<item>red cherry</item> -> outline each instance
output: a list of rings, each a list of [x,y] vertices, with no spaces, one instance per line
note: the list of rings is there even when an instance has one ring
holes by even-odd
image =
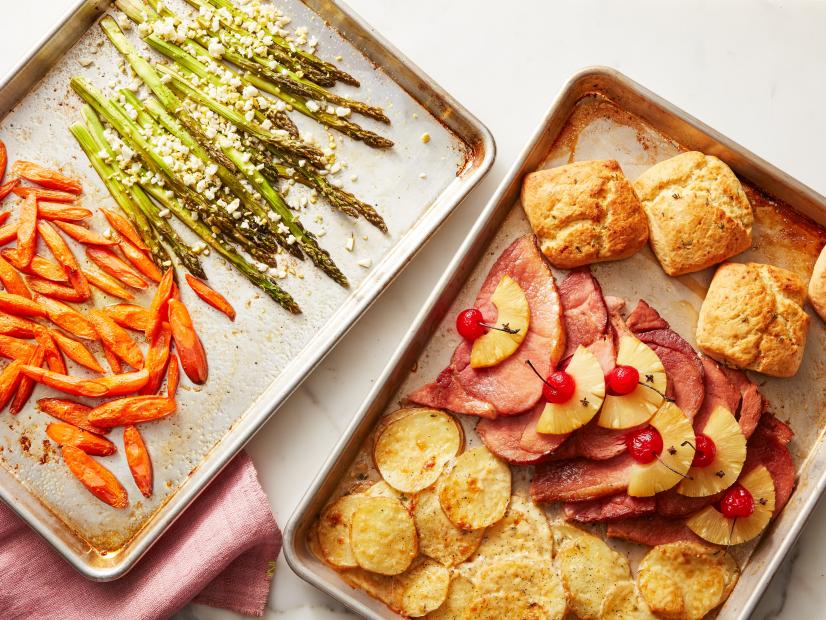
[[[468,340],[474,341],[486,333],[487,329],[481,325],[483,318],[481,311],[475,308],[470,308],[459,313],[456,320],[456,326],[457,330],[462,337]]]
[[[713,462],[716,455],[716,446],[713,440],[705,434],[699,434],[695,436],[695,454],[692,463],[692,467],[704,467],[708,466]]]
[[[727,518],[746,518],[752,515],[754,511],[754,500],[752,495],[746,488],[739,484],[735,484],[726,493],[720,503],[720,509],[723,515]]]
[[[628,451],[636,461],[642,464],[648,464],[655,460],[661,453],[664,447],[662,436],[654,427],[650,425],[627,434],[625,441]]]
[[[618,365],[611,370],[606,377],[606,387],[609,395],[620,396],[629,394],[635,390],[639,382],[639,372],[636,368],[626,365]]]
[[[567,402],[571,399],[575,391],[576,385],[574,377],[570,374],[563,370],[558,370],[548,375],[543,386],[543,396],[546,401],[551,403],[560,404]]]

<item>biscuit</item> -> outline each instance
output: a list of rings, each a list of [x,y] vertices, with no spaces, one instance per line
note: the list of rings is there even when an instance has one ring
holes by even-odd
[[[816,311],[822,319],[826,320],[826,245],[821,252],[814,266],[813,271],[808,286],[808,294],[811,305]]]
[[[547,170],[536,171],[527,175],[522,186],[522,206],[538,239],[542,252],[555,267],[568,269],[597,262],[624,259],[639,251],[648,240],[648,226],[644,212],[632,187],[615,160],[578,162]]]
[[[696,336],[697,346],[709,356],[731,366],[748,369],[774,376],[787,377],[796,373],[802,361],[810,317],[802,308],[806,295],[806,286],[802,279],[794,273],[774,266],[754,263],[728,263],[719,267],[711,283],[699,314]]]
[[[699,271],[730,258],[750,247],[753,216],[750,204],[738,179],[727,165],[716,157],[697,152],[686,152],[657,164],[647,170],[635,181],[634,186],[648,219],[651,246],[665,272],[671,276]]]

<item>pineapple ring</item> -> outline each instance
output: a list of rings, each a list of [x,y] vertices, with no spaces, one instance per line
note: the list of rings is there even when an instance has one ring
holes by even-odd
[[[691,423],[678,406],[666,401],[649,422],[662,436],[664,449],[657,459],[647,464],[635,463],[632,467],[627,494],[634,497],[649,497],[673,487],[681,481],[689,470],[694,457],[695,450],[693,446],[695,439],[694,431]]]
[[[755,468],[742,477],[739,483],[750,492],[754,500],[754,511],[750,517],[728,519],[713,506],[707,507],[687,520],[687,526],[696,534],[705,540],[715,544],[729,546],[749,541],[758,536],[767,526],[773,515],[775,504],[775,491],[773,479],[766,468],[762,465]]]
[[[572,397],[563,404],[547,403],[537,425],[537,433],[558,434],[570,433],[588,423],[600,408],[605,397],[605,378],[598,360],[592,352],[580,345],[575,352],[565,370],[574,378],[575,390]]]
[[[474,341],[471,352],[470,363],[471,368],[484,368],[494,366],[511,356],[519,347],[527,335],[530,319],[530,308],[524,292],[516,281],[506,274],[501,280],[491,298],[491,302],[495,305],[498,311],[497,322],[498,326],[507,326],[511,331],[491,330]]]
[[[642,385],[638,385],[634,391],[626,395],[618,396],[608,394],[605,398],[597,425],[605,428],[620,429],[630,428],[645,423],[658,411],[664,400],[663,396],[667,387],[667,378],[662,362],[653,350],[639,340],[631,336],[623,336],[620,340],[617,356],[617,365],[633,366],[639,373]]]
[[[732,413],[725,407],[719,406],[714,409],[702,432],[714,441],[716,449],[715,459],[705,467],[692,467],[688,473],[689,478],[681,481],[676,489],[680,494],[691,497],[704,497],[712,495],[731,486],[739,476],[746,458],[746,439],[739,424]]]

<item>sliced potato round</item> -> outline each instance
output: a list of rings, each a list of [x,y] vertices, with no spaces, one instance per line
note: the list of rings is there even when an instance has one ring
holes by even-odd
[[[515,591],[502,592],[485,594],[473,601],[465,612],[462,620],[501,620],[505,619],[534,620],[547,620],[551,617],[548,611],[539,604]]]
[[[398,575],[408,568],[418,552],[417,536],[413,520],[407,510],[398,500],[386,497],[364,497],[351,516],[350,535],[350,544],[354,558],[358,565],[370,571],[385,575]]]
[[[413,515],[419,538],[419,548],[421,553],[447,566],[454,566],[466,560],[477,548],[486,530],[464,530],[455,526],[447,517],[441,507],[437,492],[433,489],[426,489],[417,496]]]
[[[466,611],[469,609],[478,596],[475,586],[470,580],[460,575],[456,575],[451,579],[446,599],[440,607],[428,614],[428,620],[464,620]]]
[[[341,577],[346,583],[352,587],[362,590],[372,597],[386,604],[397,611],[399,606],[394,598],[393,577],[377,574],[357,567],[341,570],[339,573]]]
[[[657,620],[657,617],[653,615],[645,602],[637,592],[633,583],[627,581],[619,583],[610,590],[604,600],[599,620]]]
[[[356,567],[358,564],[353,554],[350,542],[350,526],[353,514],[364,499],[362,495],[348,495],[340,498],[331,504],[324,510],[319,519],[318,532],[318,544],[324,560],[334,567],[341,568]]]
[[[516,555],[523,555],[540,559],[551,559],[552,544],[549,524],[543,511],[530,500],[514,494],[511,498],[507,512],[501,520],[486,529],[474,557],[490,560]]]
[[[521,558],[513,558],[490,563],[483,567],[478,574],[476,584],[477,588],[482,595],[494,594],[512,591],[519,593],[520,598],[530,603],[529,607],[538,607],[545,611],[545,615],[540,617],[558,620],[564,618],[567,608],[565,591],[560,579],[549,560],[537,560]]]
[[[394,488],[405,493],[414,493],[430,486],[437,480],[445,465],[462,450],[464,439],[460,424],[451,415],[437,410],[421,408],[411,410],[405,415],[386,425],[378,435],[375,442],[373,455],[376,466],[385,481]]]
[[[511,472],[509,466],[495,457],[484,447],[478,447],[464,453],[458,457],[449,473],[443,477],[438,486],[440,504],[446,515],[458,528],[469,530],[481,529],[495,523],[503,517],[507,509],[511,494]]]
[[[377,482],[363,492],[363,495],[370,497],[386,497],[395,499],[401,502],[409,510],[413,502],[413,497],[405,494],[393,488],[383,480]]]
[[[640,562],[638,580],[641,593],[653,613],[669,620],[699,620],[722,603],[727,598],[737,581],[739,570],[732,556],[723,550],[715,549],[693,542],[679,542],[655,546]]]
[[[583,620],[598,620],[604,600],[609,592],[617,583],[631,580],[630,569],[626,557],[611,549],[603,540],[584,532],[565,543],[555,556],[571,610]]]
[[[550,524],[551,533],[553,545],[553,555],[555,558],[565,545],[584,536],[589,536],[590,534],[583,530],[563,521],[560,521]]]
[[[450,583],[450,571],[443,565],[430,559],[424,558],[416,561],[408,570],[394,578],[393,585],[393,599],[403,615],[413,617],[421,617],[438,608],[444,603],[447,597]]]

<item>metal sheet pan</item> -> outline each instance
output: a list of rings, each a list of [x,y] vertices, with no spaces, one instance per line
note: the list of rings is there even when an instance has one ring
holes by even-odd
[[[513,239],[530,230],[518,201],[523,176],[528,172],[573,161],[600,158],[616,158],[632,180],[652,164],[688,148],[715,155],[729,163],[745,185],[755,211],[754,247],[736,259],[769,262],[794,270],[807,278],[826,237],[826,199],[669,103],[612,69],[591,67],[571,77],[454,258],[357,415],[289,521],[285,533],[285,557],[297,574],[364,616],[373,619],[398,617],[382,604],[345,584],[334,571],[312,555],[306,543],[309,529],[327,502],[352,484],[353,463],[372,469],[364,455],[377,417],[395,408],[409,391],[433,379],[448,362],[456,342],[453,316],[470,304],[494,260]],[[791,446],[799,477],[797,489],[781,515],[757,544],[738,549],[735,554],[744,571],[736,588],[719,613],[719,617],[747,619],[772,576],[800,532],[826,484],[826,449],[820,440],[826,401],[822,390],[809,388],[822,382],[826,333],[823,323],[814,315],[804,364],[794,380],[758,378],[775,414],[789,420],[797,435]],[[692,341],[697,313],[713,270],[678,278],[668,278],[647,248],[626,261],[594,265],[594,271],[606,294],[623,296],[633,306],[640,297],[650,301],[684,337]],[[629,554],[633,566],[643,548],[609,540],[609,544]],[[471,445],[477,441],[471,417],[461,416]],[[516,488],[526,483],[530,469],[522,467],[514,479]]]
[[[74,480],[48,445],[43,429],[48,418],[32,406],[0,425],[0,496],[87,577],[99,580],[115,579],[125,573],[274,412],[379,295],[490,168],[496,148],[486,128],[344,5],[324,0],[286,0],[278,7],[292,18],[291,28],[304,25],[319,39],[320,54],[338,61],[363,83],[360,89],[339,85],[341,91],[383,106],[392,120],[391,126],[363,123],[395,140],[395,148],[380,152],[345,138],[338,142],[337,154],[350,166],[341,178],[346,188],[379,207],[391,231],[385,236],[362,222],[345,221],[321,202],[301,207],[301,219],[311,231],[327,233],[320,240],[352,282],[346,291],[307,265],[294,264],[298,275],[282,282],[305,311],[300,317],[289,316],[212,254],[203,263],[213,285],[228,294],[240,313],[232,324],[197,302],[187,287],[182,287],[210,357],[210,379],[204,387],[182,386],[176,416],[144,427],[156,476],[154,496],[146,501],[133,486],[122,458],[108,457],[101,459],[128,485],[130,509],[116,512],[95,499]],[[109,1],[79,1],[0,86],[0,132],[12,158],[30,159],[56,166],[84,179],[84,202],[104,206],[112,201],[68,131],[69,124],[79,119],[80,100],[69,90],[69,76],[81,74],[105,89],[118,74],[118,54],[93,23],[109,6]],[[320,131],[318,126],[295,117],[303,134]],[[351,234],[356,241],[352,253],[344,248]],[[94,224],[101,229],[106,225],[97,214]],[[369,269],[358,264],[366,259],[373,263]],[[114,302],[99,296],[96,305]],[[48,391],[39,388],[31,402]],[[139,44],[133,28],[126,34]],[[287,201],[297,204],[291,191]],[[427,131],[430,142],[420,140]]]

